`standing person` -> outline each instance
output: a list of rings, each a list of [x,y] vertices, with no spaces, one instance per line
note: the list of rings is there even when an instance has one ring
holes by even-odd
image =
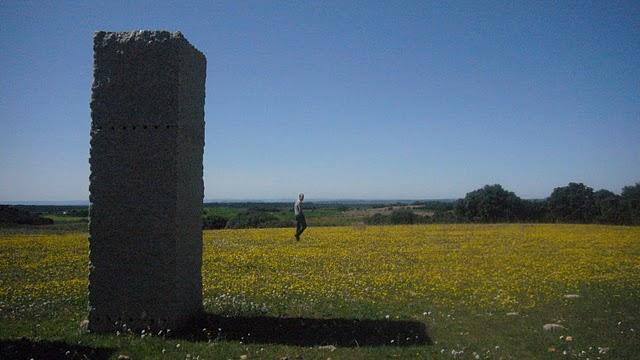
[[[298,242],[300,239],[300,235],[303,233],[307,226],[306,221],[303,210],[303,206],[304,194],[300,193],[297,199],[294,204],[294,210],[296,221],[296,230],[295,237]]]

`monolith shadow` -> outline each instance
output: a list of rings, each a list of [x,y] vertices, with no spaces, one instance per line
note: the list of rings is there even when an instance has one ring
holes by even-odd
[[[245,343],[262,343],[304,346],[316,346],[331,345],[339,347],[377,346],[402,346],[431,345],[432,341],[429,335],[425,324],[419,321],[403,320],[354,319],[342,318],[297,318],[258,316],[226,316],[206,313],[188,326],[174,333],[176,337],[183,338],[194,341],[223,340],[232,341],[241,341]]]

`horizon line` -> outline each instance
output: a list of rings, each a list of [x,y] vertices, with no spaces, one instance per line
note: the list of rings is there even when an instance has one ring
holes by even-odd
[[[415,202],[418,201],[433,201],[452,202],[463,198],[456,197],[452,198],[400,198],[396,199],[392,198],[319,198],[312,200],[307,200],[308,203],[374,203]],[[31,206],[35,205],[48,206],[73,206],[90,205],[89,200],[11,200],[7,201],[1,200],[0,205],[24,205]],[[215,198],[211,199],[203,199],[203,204],[218,203],[283,203],[292,202],[296,199],[280,198],[263,199],[255,198]],[[524,200],[541,200],[546,198],[521,198]]]

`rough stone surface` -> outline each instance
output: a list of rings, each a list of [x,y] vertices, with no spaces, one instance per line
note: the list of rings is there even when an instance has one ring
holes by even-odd
[[[565,327],[559,324],[553,323],[543,324],[543,330],[548,331],[560,330],[565,329]]]
[[[201,274],[202,252],[201,218],[203,194],[204,109],[206,58],[180,34],[163,31],[135,31],[131,32],[97,32],[94,36],[94,78],[91,103],[90,198],[91,204],[90,221],[89,329],[95,332],[107,332],[123,328],[179,328],[202,311],[202,287]]]

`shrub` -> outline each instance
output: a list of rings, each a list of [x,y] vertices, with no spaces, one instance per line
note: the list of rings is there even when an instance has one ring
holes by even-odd
[[[408,209],[397,209],[392,212],[389,216],[390,224],[414,224],[419,222],[419,216],[412,211]]]
[[[292,226],[294,220],[281,220],[271,213],[255,209],[249,209],[240,213],[239,213],[228,221],[225,228],[256,228],[279,227],[287,227]]]
[[[381,214],[379,213],[375,213],[375,214],[364,219],[364,222],[369,225],[379,225],[388,224],[389,222],[389,217]]]
[[[411,224],[426,223],[430,222],[429,217],[425,216],[425,217],[415,214],[412,210],[408,209],[396,209],[389,215],[385,215],[377,213],[364,219],[364,222],[369,225],[380,225],[391,224],[395,225],[406,224]]]
[[[228,219],[222,216],[218,215],[209,215],[203,217],[203,229],[222,229],[226,227],[228,220]]]

